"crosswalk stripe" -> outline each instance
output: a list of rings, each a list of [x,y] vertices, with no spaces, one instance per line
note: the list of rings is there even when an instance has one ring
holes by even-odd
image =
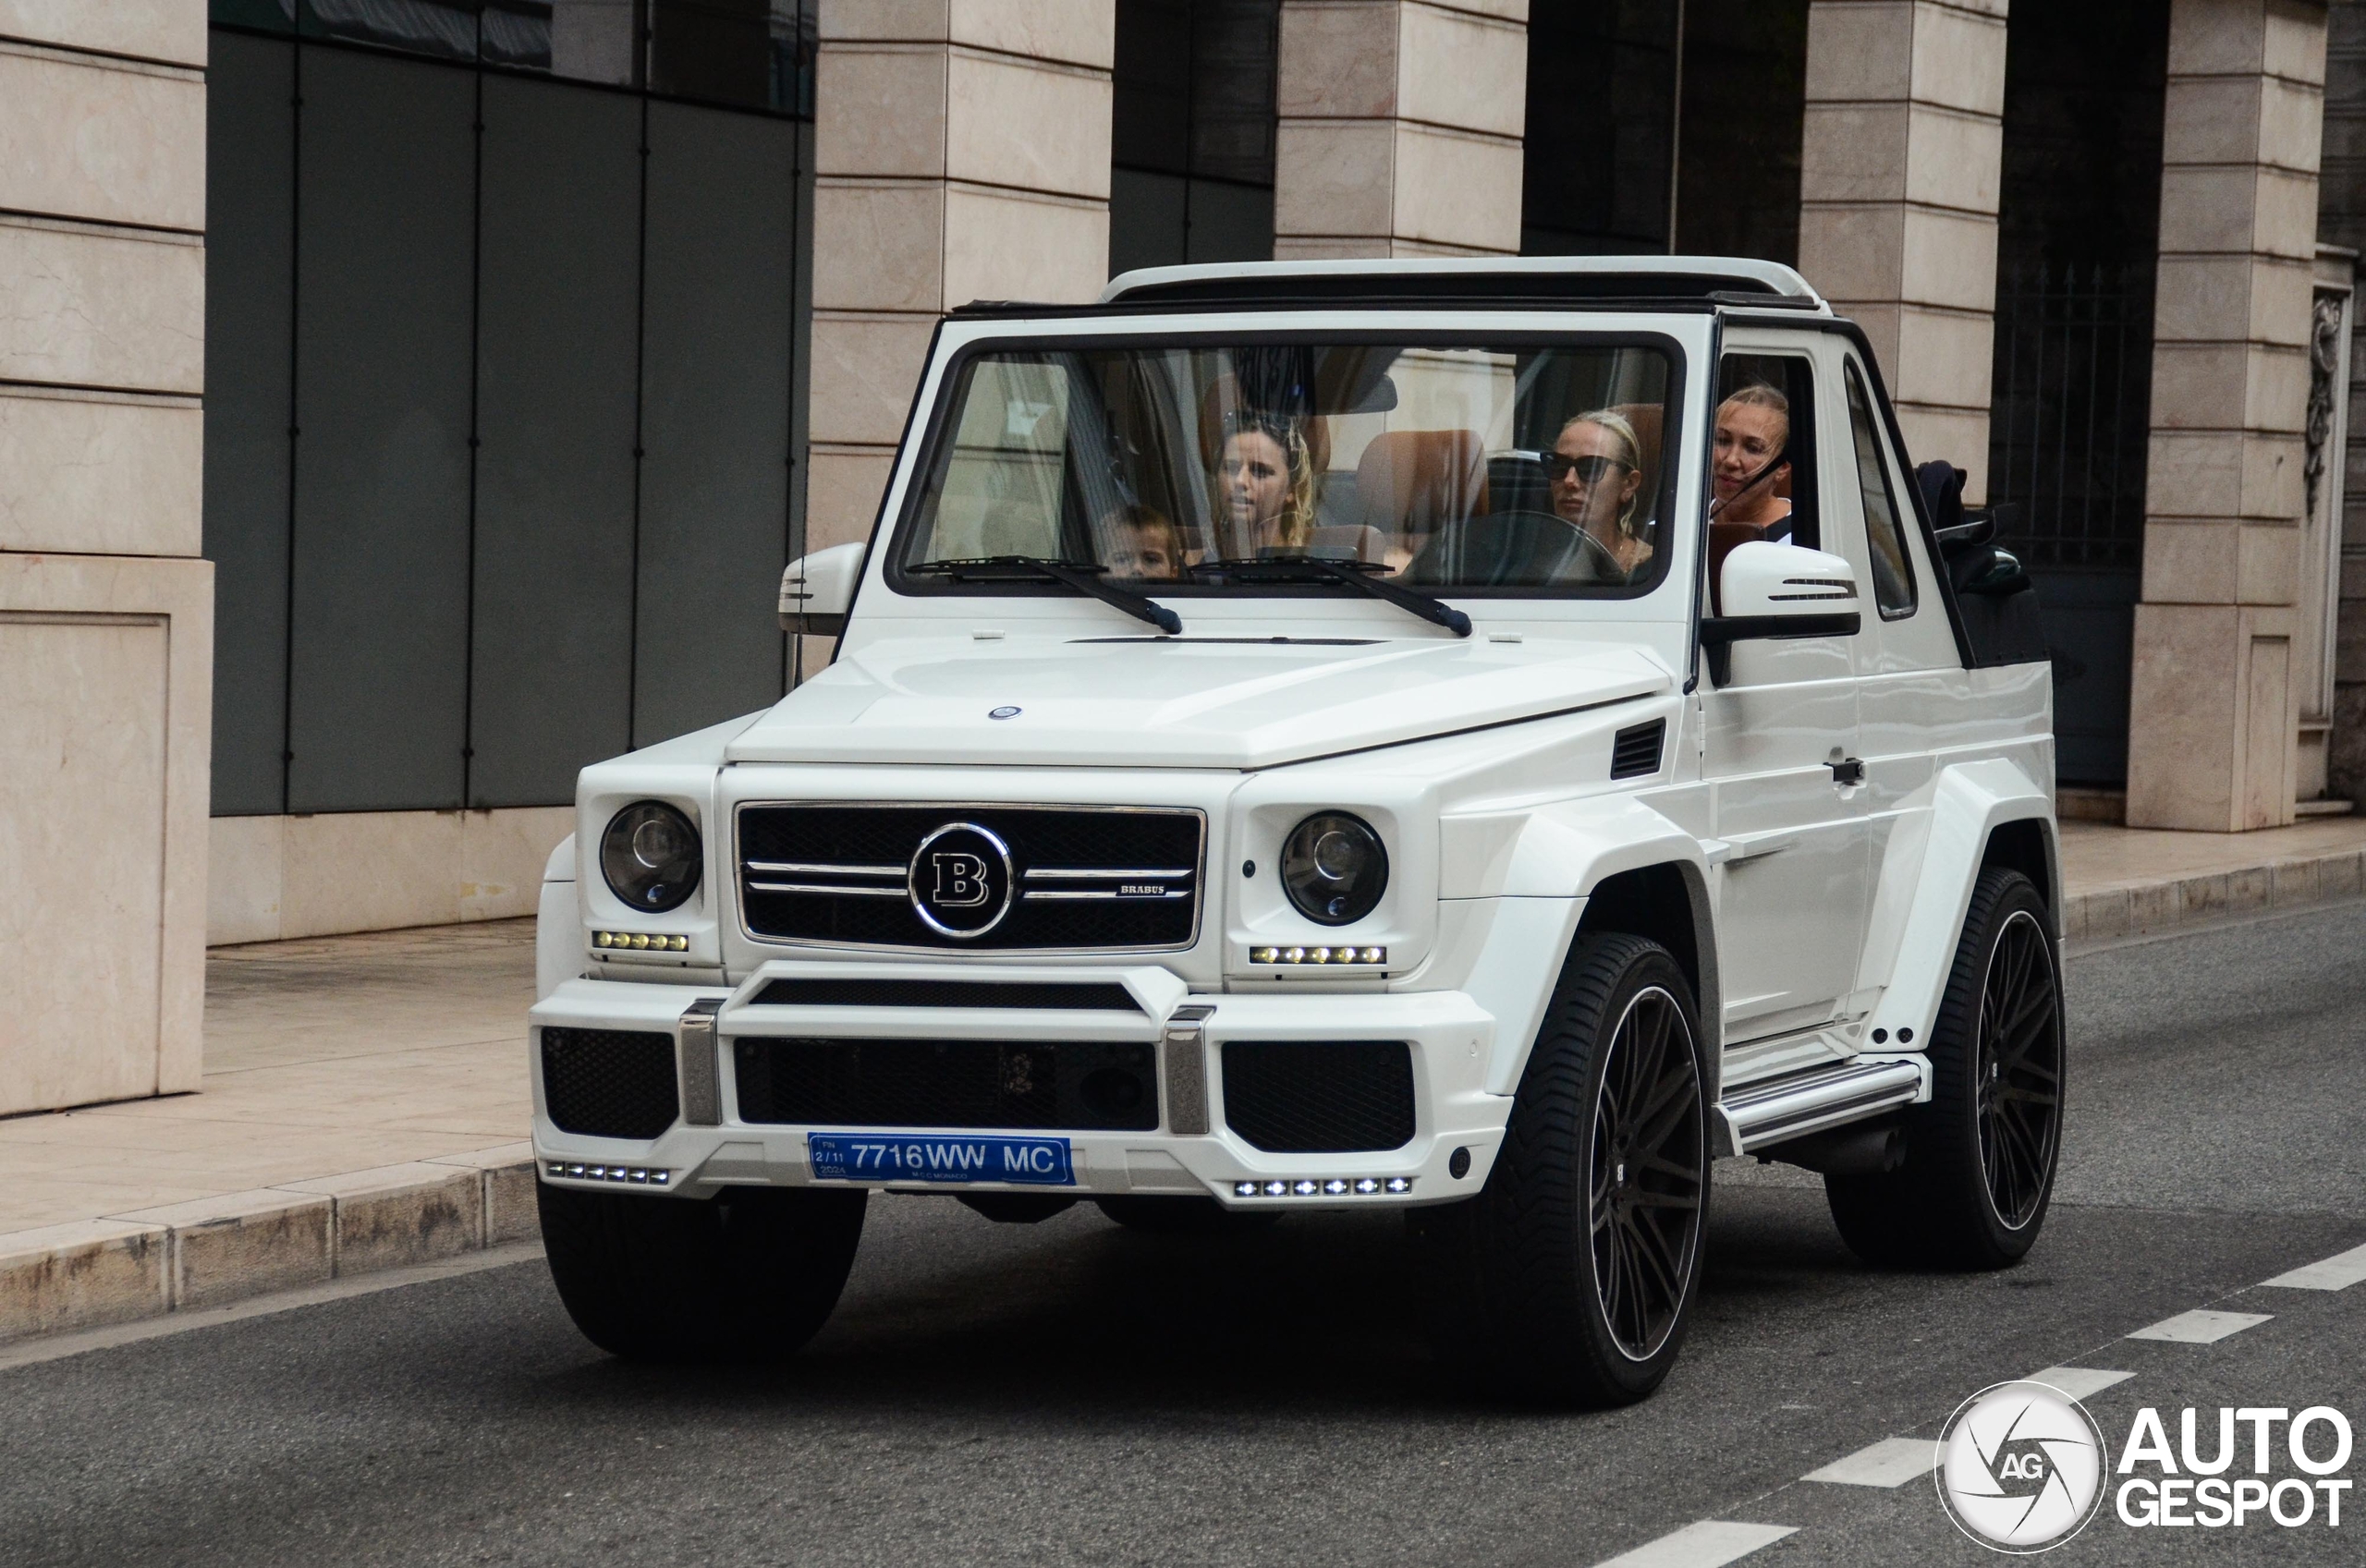
[[[2292,1270],[2263,1282],[2265,1286],[2328,1291],[2343,1290],[2366,1279],[2366,1245],[2349,1250]]]
[[[2056,1366],[2031,1374],[2027,1380],[2050,1386],[2075,1400],[2081,1400],[2134,1377],[2130,1372],[2073,1367]]]
[[[1597,1564],[1595,1568],[1720,1568],[1796,1532],[1797,1526],[1723,1521],[1700,1521]]]
[[[1811,1472],[1802,1478],[1809,1481],[1894,1489],[1928,1474],[1937,1465],[1937,1444],[1931,1439],[1888,1438]]]
[[[2212,1343],[2271,1319],[2272,1315],[2228,1312],[2208,1309],[2195,1309],[2175,1316],[2128,1334],[2127,1338],[2192,1343]]]

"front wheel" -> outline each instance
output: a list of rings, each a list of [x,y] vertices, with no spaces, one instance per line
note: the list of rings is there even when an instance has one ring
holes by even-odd
[[[635,1360],[758,1362],[785,1359],[810,1340],[830,1315],[848,1276],[863,1223],[866,1191],[731,1187],[709,1200],[538,1185],[539,1210],[546,1256],[563,1304],[584,1336],[611,1354]]]
[[[1868,1262],[1957,1270],[1996,1269],[2018,1260],[2034,1244],[2048,1208],[2059,1153],[2066,1056],[2057,959],[2047,906],[2032,884],[2018,872],[1991,867],[1979,876],[1929,1051],[1933,1089],[1930,1103],[1909,1107],[1903,1119],[1904,1160],[1896,1170],[1878,1175],[1827,1175],[1828,1204],[1847,1245]]]
[[[1589,1405],[1624,1404],[1648,1396],[1666,1376],[1679,1350],[1701,1270],[1710,1171],[1708,1078],[1689,983],[1666,949],[1640,937],[1582,934],[1566,964],[1518,1090],[1501,1150],[1481,1196],[1461,1203],[1411,1211],[1409,1222],[1429,1287],[1432,1339],[1442,1357],[1516,1397]]]

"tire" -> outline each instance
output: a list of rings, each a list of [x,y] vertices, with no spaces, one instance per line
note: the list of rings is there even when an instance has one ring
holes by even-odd
[[[1209,1235],[1236,1234],[1264,1230],[1280,1219],[1279,1211],[1244,1211],[1226,1209],[1215,1197],[1126,1196],[1094,1199],[1105,1217],[1125,1228],[1148,1234],[1169,1235]]]
[[[1902,1119],[1904,1158],[1896,1170],[1878,1175],[1827,1175],[1829,1207],[1845,1242],[1860,1258],[1874,1264],[1958,1270],[1993,1270],[2018,1261],[2035,1243],[2048,1208],[2059,1154],[2065,1058],[2059,967],[2049,907],[2029,881],[2018,872],[1990,867],[1978,878],[1928,1053],[1933,1076],[1931,1102],[1907,1108]]]
[[[1708,1071],[1689,981],[1665,947],[1636,936],[1582,933],[1565,965],[1516,1098],[1504,1142],[1482,1194],[1461,1203],[1410,1210],[1409,1224],[1428,1297],[1431,1339],[1441,1358],[1486,1389],[1524,1400],[1593,1406],[1626,1404],[1648,1396],[1666,1376],[1680,1349],[1700,1276],[1710,1178]]]
[[[731,1187],[711,1200],[579,1190],[538,1184],[539,1210],[546,1256],[562,1302],[582,1333],[601,1348],[626,1359],[660,1362],[766,1362],[786,1359],[809,1342],[833,1311],[849,1272],[863,1224],[866,1191]]]

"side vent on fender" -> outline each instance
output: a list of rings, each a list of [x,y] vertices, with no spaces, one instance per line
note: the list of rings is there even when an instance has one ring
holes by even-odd
[[[1616,734],[1609,776],[1614,780],[1653,774],[1660,770],[1666,723],[1665,718],[1622,729]]]

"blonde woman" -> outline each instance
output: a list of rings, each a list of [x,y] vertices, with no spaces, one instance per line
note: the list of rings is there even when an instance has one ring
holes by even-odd
[[[1311,539],[1315,513],[1313,461],[1304,434],[1296,423],[1277,416],[1240,410],[1226,417],[1216,478],[1218,508],[1229,525],[1233,552],[1250,558],[1270,552],[1287,553],[1303,551]]]
[[[1631,577],[1649,562],[1654,551],[1639,515],[1642,474],[1640,441],[1630,421],[1616,410],[1603,409],[1579,415],[1567,421],[1544,460],[1555,515],[1580,529],[1616,563],[1618,570]]]
[[[1768,467],[1787,452],[1790,431],[1788,399],[1781,393],[1764,385],[1750,385],[1726,397],[1716,411],[1712,470],[1714,498],[1711,516],[1717,521],[1750,525],[1764,540],[1776,541],[1789,537],[1793,521],[1791,502],[1775,492],[1792,471],[1788,461]]]

